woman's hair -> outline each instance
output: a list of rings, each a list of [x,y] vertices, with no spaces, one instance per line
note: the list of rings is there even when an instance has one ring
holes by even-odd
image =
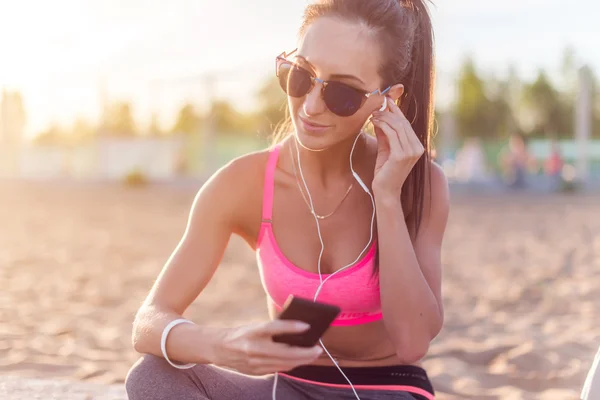
[[[425,0],[319,0],[306,7],[302,24],[299,33],[301,37],[310,25],[319,17],[332,17],[339,18],[362,25],[375,35],[376,40],[381,46],[380,54],[383,58],[379,71],[383,88],[399,83],[404,84],[404,93],[398,101],[398,105],[406,116],[425,149],[425,153],[413,168],[404,185],[402,201],[413,240],[419,229],[423,214],[425,190],[425,184],[429,182],[430,150],[430,139],[433,116],[434,67],[433,32],[431,20]],[[280,140],[290,132],[291,122],[288,117],[277,131],[275,140]]]

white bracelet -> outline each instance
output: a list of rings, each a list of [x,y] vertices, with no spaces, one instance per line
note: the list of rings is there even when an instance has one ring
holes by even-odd
[[[164,328],[161,339],[161,349],[163,356],[168,363],[172,366],[178,369],[188,369],[193,367],[197,364],[192,363],[183,365],[174,364],[168,357],[166,350],[166,345],[167,337],[170,331],[176,326],[183,323],[188,323],[192,324],[194,323],[186,319],[177,319],[172,321]]]

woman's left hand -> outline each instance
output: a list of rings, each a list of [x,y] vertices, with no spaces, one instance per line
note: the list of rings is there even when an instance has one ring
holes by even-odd
[[[371,120],[374,125],[378,146],[373,185],[374,192],[380,192],[388,193],[395,197],[400,196],[403,185],[413,167],[424,153],[425,149],[412,128],[410,123],[393,100],[388,98],[388,110],[374,112]]]

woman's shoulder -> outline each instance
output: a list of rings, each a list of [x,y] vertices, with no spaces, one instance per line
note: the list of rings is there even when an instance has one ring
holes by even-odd
[[[270,146],[265,148],[240,155],[232,159],[216,171],[210,179],[217,179],[227,185],[235,185],[235,187],[242,189],[255,185],[259,180],[262,184],[266,170],[268,161],[270,154],[274,147]]]
[[[430,173],[428,177],[430,185],[429,185],[431,192],[444,192],[448,191],[448,185],[449,185],[447,177],[442,167],[435,161],[431,160],[429,165]]]
[[[268,162],[272,147],[247,153],[236,157],[223,166],[211,179],[218,180],[219,191],[221,194],[218,201],[223,203],[218,206],[225,208],[229,214],[234,232],[240,235],[250,243],[257,234],[254,230],[260,223],[266,171]]]
[[[270,147],[237,156],[218,169],[203,185],[199,192],[208,192],[212,193],[211,199],[218,203],[219,206],[225,207],[228,211],[241,217],[245,215],[247,210],[255,209],[254,204],[262,201],[262,193],[264,185],[265,174],[271,149]]]

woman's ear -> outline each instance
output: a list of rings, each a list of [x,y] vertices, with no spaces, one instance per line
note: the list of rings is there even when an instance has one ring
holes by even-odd
[[[392,98],[396,103],[400,97],[404,94],[404,85],[402,84],[397,84],[393,86],[392,86],[389,91],[387,95],[391,98]]]

